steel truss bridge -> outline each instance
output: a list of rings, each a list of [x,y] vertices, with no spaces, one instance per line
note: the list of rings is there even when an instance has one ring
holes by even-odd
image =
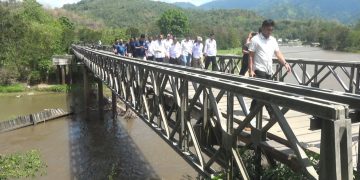
[[[239,76],[234,74],[238,68],[239,58],[235,56],[219,56],[219,69],[223,72],[213,72],[206,70],[123,57],[115,56],[108,52],[91,49],[86,47],[73,45],[72,50],[78,61],[82,62],[87,70],[113,91],[113,99],[119,98],[130,108],[182,157],[200,173],[205,177],[209,177],[220,168],[224,170],[227,179],[250,179],[249,172],[239,151],[240,146],[251,149],[255,152],[255,159],[254,163],[256,174],[253,178],[261,179],[262,164],[263,156],[270,165],[275,165],[277,161],[285,164],[295,171],[303,173],[307,178],[328,180],[353,179],[352,125],[351,117],[356,120],[356,114],[360,108],[359,81],[359,64],[346,65],[336,64],[325,64],[321,62],[298,60],[287,60],[293,67],[298,66],[302,68],[303,75],[301,79],[298,74],[294,75],[301,85],[289,84],[282,81],[287,74],[283,74],[281,65],[277,65],[274,78],[280,81],[273,81]],[[321,131],[319,131],[320,157],[318,168],[314,167],[310,160],[308,151],[298,139],[295,131],[291,127],[288,115],[294,112],[316,117],[316,121],[321,122]],[[338,81],[344,88],[346,92],[339,92],[315,88],[328,76],[332,74],[336,77],[336,68],[346,71],[350,80],[348,86],[338,77]],[[248,105],[252,98],[259,102],[250,113]],[[257,125],[247,132],[245,129],[255,117]],[[283,138],[276,136],[270,130],[276,127],[283,134]],[[312,65],[317,69],[313,75],[309,75],[306,67]],[[272,112],[271,118],[267,119],[263,111],[264,107]],[[323,69],[327,69],[331,72],[321,76]]]

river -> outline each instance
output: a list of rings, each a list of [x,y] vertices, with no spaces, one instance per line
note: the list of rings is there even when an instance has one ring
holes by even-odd
[[[82,110],[82,95],[80,91],[75,94],[54,93],[26,94],[20,96],[13,94],[0,96],[0,120],[9,119],[17,116],[37,112],[47,108],[60,108],[69,109],[70,105],[75,108],[76,113],[72,116],[5,133],[0,134],[0,154],[5,154],[17,152],[24,152],[31,149],[38,149],[47,166],[47,174],[35,179],[108,179],[109,175],[114,174],[114,179],[196,179],[197,173],[142,121],[138,119],[125,120],[120,117],[114,122],[109,113],[105,113],[104,118],[99,118],[97,111],[90,111],[86,117]],[[350,61],[360,61],[360,55],[358,54],[325,51],[318,48],[304,47],[280,47],[287,58],[305,58],[328,59]]]
[[[82,111],[82,90],[74,94],[38,93],[28,95],[23,93],[20,98],[17,94],[3,95],[0,96],[0,113],[2,119],[8,119],[17,115],[27,114],[40,111],[46,108],[63,108],[67,109],[72,106],[75,107],[75,115],[51,121],[5,133],[0,134],[0,154],[7,154],[17,152],[24,152],[33,149],[39,150],[42,158],[47,165],[46,172],[48,173],[35,179],[109,179],[110,175],[113,179],[196,179],[197,173],[181,157],[144,123],[139,119],[124,119],[119,117],[114,121],[111,117],[110,113],[105,111],[103,118],[99,118],[99,112],[90,109],[95,109],[95,102],[91,105],[87,115]]]

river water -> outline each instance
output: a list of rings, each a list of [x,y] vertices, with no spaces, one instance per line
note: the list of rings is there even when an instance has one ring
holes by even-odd
[[[52,93],[44,94],[22,95],[20,98],[17,94],[5,95],[0,96],[0,113],[2,119],[11,119],[15,114],[27,114],[37,112],[47,108],[64,108],[68,110],[70,106],[75,107],[75,114],[69,117],[59,119],[20,129],[13,131],[0,134],[0,154],[7,154],[17,152],[24,152],[33,149],[39,150],[42,158],[48,166],[46,170],[47,174],[35,179],[108,179],[111,177],[114,179],[195,179],[197,174],[181,157],[144,123],[139,119],[124,119],[119,117],[114,121],[111,117],[110,113],[105,111],[102,119],[96,109],[96,98],[92,98],[95,102],[91,102],[88,113],[84,113],[82,105],[83,99],[81,90],[75,90],[74,94],[56,94]]]
[[[72,116],[5,133],[0,134],[0,154],[6,154],[16,152],[23,152],[32,149],[38,149],[47,166],[47,174],[35,179],[107,179],[111,176],[115,179],[196,179],[197,173],[149,128],[139,119],[124,120],[120,117],[115,121],[111,118],[109,113],[105,113],[104,118],[99,118],[99,112],[92,110],[87,113],[83,113],[82,96],[81,89],[74,94],[55,93],[25,94],[19,96],[15,94],[0,96],[0,120],[10,119],[18,115],[23,115],[40,111],[47,108],[63,108],[69,110],[69,106],[75,107],[75,114]],[[360,55],[356,54],[324,51],[318,48],[302,47],[280,47],[287,58],[305,58],[328,59],[350,61],[360,61]],[[331,79],[328,84],[332,83]]]

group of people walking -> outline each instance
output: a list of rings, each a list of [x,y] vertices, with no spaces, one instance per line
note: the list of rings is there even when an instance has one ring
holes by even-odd
[[[113,52],[120,56],[125,56],[137,58],[145,60],[155,61],[160,62],[167,62],[171,64],[183,65],[184,66],[189,66],[197,68],[203,68],[207,69],[212,63],[212,69],[217,71],[217,64],[216,60],[217,50],[217,46],[214,33],[212,33],[207,40],[203,43],[202,37],[198,36],[193,40],[188,36],[184,39],[180,41],[178,38],[170,34],[164,39],[163,35],[159,34],[155,40],[151,37],[146,38],[144,34],[141,35],[139,39],[135,38],[131,38],[126,44],[123,40],[115,39],[113,46]],[[203,61],[204,58],[205,64]]]
[[[203,39],[200,37],[196,37],[194,41],[187,37],[180,42],[176,37],[168,34],[165,40],[161,34],[154,40],[150,36],[146,41],[145,35],[141,35],[139,39],[134,38],[129,40],[129,42],[125,44],[122,40],[116,40],[114,44],[113,49],[115,54],[160,62],[167,62],[174,64],[208,69],[209,65],[212,64],[212,70],[217,70],[217,64],[216,60],[217,50],[217,46],[214,34],[210,34],[209,38],[203,43]],[[273,72],[273,56],[275,55],[279,62],[284,66],[288,73],[291,73],[291,67],[286,61],[280,50],[276,39],[272,35],[276,23],[270,19],[267,20],[263,21],[262,25],[258,32],[253,32],[249,34],[243,46],[243,58],[240,73],[240,75],[245,75],[247,71],[250,77],[253,77],[267,79],[271,79]],[[257,101],[253,100],[251,104],[250,111],[254,110],[257,105]],[[274,118],[271,108],[265,105],[269,113],[270,118]],[[255,120],[251,120],[251,125],[255,128]],[[205,64],[201,59],[204,57]]]

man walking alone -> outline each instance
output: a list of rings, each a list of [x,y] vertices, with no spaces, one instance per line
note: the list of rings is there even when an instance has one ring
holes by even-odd
[[[249,76],[258,78],[267,79],[271,79],[273,71],[272,67],[273,65],[273,58],[274,53],[280,63],[285,67],[288,73],[291,73],[291,67],[286,61],[283,55],[280,50],[276,39],[272,36],[271,36],[275,26],[275,22],[270,19],[263,21],[261,29],[261,33],[253,37],[249,46]],[[257,103],[254,99],[251,104],[250,111],[252,111],[255,107]],[[270,107],[266,106],[271,119],[273,115]]]

